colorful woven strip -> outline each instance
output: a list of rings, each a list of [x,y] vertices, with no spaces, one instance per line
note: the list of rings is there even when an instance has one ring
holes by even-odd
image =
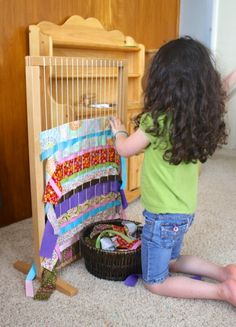
[[[114,149],[114,144],[112,143],[107,143],[107,144],[89,148],[83,148],[79,151],[77,148],[76,151],[71,153],[66,156],[60,157],[61,153],[62,152],[57,152],[47,160],[46,165],[46,184],[49,182],[56,171],[57,167],[60,167],[60,165],[64,166],[64,165],[68,166],[71,161],[75,164],[72,167],[72,171],[74,174],[74,168],[77,168],[76,167],[78,159],[79,157],[82,165],[82,170],[83,168],[83,161],[84,156],[89,156],[90,160],[90,167],[93,163],[93,159],[94,160],[91,155],[96,156],[96,152],[101,154],[101,157],[104,151],[108,151],[109,147]],[[88,168],[89,167],[84,167],[84,168]],[[87,146],[89,145],[88,143]]]
[[[97,185],[101,183],[113,182],[117,182],[121,183],[121,180],[119,175],[111,175],[107,176],[104,176],[100,178],[96,178],[85,183],[70,191],[69,191],[58,200],[58,204],[54,206],[56,207],[55,208],[61,203],[73,196],[79,192],[83,191],[93,186]]]
[[[79,231],[91,222],[104,221],[110,219],[126,217],[121,205],[128,206],[123,190],[126,184],[126,162],[124,158],[121,159],[115,149],[108,117],[98,117],[100,118],[87,119],[62,125],[40,134],[41,154],[41,160],[47,159],[45,176],[46,184],[43,199],[48,220],[47,220],[40,250],[42,261],[43,272],[41,285],[34,298],[41,300],[48,300],[56,286],[56,274],[55,269],[73,261],[79,256]],[[121,186],[121,172],[123,181]]]
[[[87,214],[88,212],[92,211],[97,208],[101,207],[102,209],[104,206],[105,210],[100,210],[101,213],[107,209],[105,206],[112,202],[116,201],[117,199],[120,206],[120,198],[116,197],[114,197],[114,193],[112,192],[111,192],[107,194],[95,197],[93,199],[86,201],[81,207],[80,205],[70,209],[67,213],[58,218],[58,221],[61,228],[66,226],[69,224],[73,223],[73,222]],[[61,230],[60,228],[60,232],[61,234]]]
[[[110,131],[106,131],[108,132],[102,132],[91,135],[91,138],[87,138],[85,137],[81,139],[77,138],[74,139],[69,142],[64,142],[59,145],[61,146],[54,146],[54,148],[45,152],[44,153],[41,157],[42,161],[53,157],[56,163],[64,159],[85,149],[87,149],[99,146],[105,146],[111,144],[113,144],[113,139],[111,134]]]
[[[27,275],[25,282],[25,286],[26,296],[30,297],[34,297],[33,282],[33,281],[36,277],[36,267],[34,263],[33,263]]]
[[[55,289],[56,287],[56,270],[50,271],[46,269],[43,269],[41,283],[40,287],[37,291],[34,297],[35,300],[48,300]]]
[[[121,205],[121,204],[120,200],[116,200],[104,205],[94,209],[86,213],[81,217],[75,221],[60,229],[60,233],[63,234],[70,230],[71,229],[75,228],[78,225],[82,223],[87,219],[90,217],[95,215],[110,208]]]
[[[87,119],[70,123],[64,124],[56,127],[49,130],[44,131],[40,133],[41,155],[41,160],[45,160],[51,156],[56,152],[64,149],[71,146],[76,143],[81,142],[86,139],[95,138],[104,135],[107,137],[111,136],[111,132],[108,119],[101,117],[99,118]],[[96,131],[92,134],[91,131]]]
[[[55,205],[55,211],[57,218],[65,213],[70,209],[82,204],[86,201],[103,194],[107,194],[110,192],[118,193],[119,191],[120,186],[120,182],[116,181],[106,181],[108,182],[100,183],[96,184],[84,189],[77,193],[72,195],[71,197],[65,200],[62,203]]]
[[[60,203],[62,197],[75,190],[82,187],[84,184],[88,184],[89,183],[96,178],[101,178],[109,176],[118,176],[117,173],[118,173],[117,168],[115,168],[108,166],[109,167],[104,167],[96,170],[92,170],[88,171],[84,174],[81,172],[76,174],[73,179],[70,179],[61,183],[62,191],[59,190],[59,191],[49,185],[47,187],[47,195],[45,194],[47,198],[47,201],[44,201],[49,203],[56,204]]]
[[[55,204],[57,204],[61,196],[65,194],[69,191],[90,180],[92,180],[99,176],[118,175],[119,171],[118,170],[118,165],[115,163],[107,163],[103,164],[99,164],[97,167],[92,167],[76,172],[72,175],[68,176],[63,176],[61,170],[58,174],[59,177],[55,180],[54,178],[47,184],[43,198],[43,201]],[[53,181],[53,184],[50,182]]]

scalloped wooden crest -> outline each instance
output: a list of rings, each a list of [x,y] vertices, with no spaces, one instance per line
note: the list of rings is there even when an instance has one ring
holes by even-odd
[[[73,15],[66,20],[62,26],[65,25],[82,25],[91,27],[96,28],[104,29],[105,30],[104,26],[103,26],[99,20],[93,17],[88,17],[90,18],[85,19],[82,17],[78,15]]]
[[[42,33],[46,34],[50,36],[55,40],[59,40],[59,42],[63,42],[63,38],[66,43],[78,41],[82,43],[100,44],[104,44],[124,46],[139,46],[133,38],[129,36],[125,36],[121,31],[117,30],[107,31],[98,19],[91,17],[85,19],[78,15],[73,15],[66,20],[62,25],[58,25],[48,21],[42,21],[36,25]]]

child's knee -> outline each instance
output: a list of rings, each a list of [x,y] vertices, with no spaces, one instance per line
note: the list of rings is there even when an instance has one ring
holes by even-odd
[[[162,295],[163,287],[163,283],[155,283],[153,284],[146,284],[144,285],[146,289],[152,293],[160,295]]]
[[[169,266],[170,271],[175,272],[179,271],[178,270],[176,265],[178,260],[180,257],[181,256],[177,257],[177,258],[170,261]]]

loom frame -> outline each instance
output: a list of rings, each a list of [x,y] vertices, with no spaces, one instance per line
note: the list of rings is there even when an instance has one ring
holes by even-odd
[[[26,59],[26,65],[25,69],[26,73],[26,85],[27,107],[28,137],[30,173],[31,192],[32,212],[33,230],[34,252],[34,263],[36,266],[37,278],[41,278],[42,271],[41,262],[41,258],[39,254],[40,248],[45,226],[45,221],[44,204],[42,200],[42,196],[44,192],[45,183],[44,170],[44,165],[40,158],[40,151],[41,153],[39,135],[44,130],[43,126],[43,80],[42,73],[46,66],[47,67],[53,63],[58,62],[64,64],[68,61],[68,57],[66,58],[47,57],[41,56],[34,57],[28,56]],[[120,60],[117,62],[113,60],[109,65],[118,65],[118,75],[114,77],[120,81],[120,91],[123,95],[119,113],[120,118],[124,121],[126,121],[127,100],[127,60]],[[57,276],[56,289],[69,296],[74,296],[78,291],[77,289],[62,279]],[[26,274],[27,274],[30,268],[30,264],[18,260],[14,265],[16,269]],[[99,114],[104,115],[111,114],[107,108],[108,112],[105,109]],[[78,63],[78,58],[74,58],[74,64]],[[70,122],[67,117],[64,123]],[[106,58],[103,62],[107,62],[110,60]],[[71,60],[71,67],[73,67],[72,57]]]

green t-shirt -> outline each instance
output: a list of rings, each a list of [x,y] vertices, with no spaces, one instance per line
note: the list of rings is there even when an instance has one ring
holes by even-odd
[[[148,113],[142,116],[139,127],[147,136],[150,141],[150,143],[145,150],[141,176],[141,202],[145,209],[154,213],[172,213],[193,214],[196,209],[199,164],[189,163],[181,163],[178,165],[173,165],[163,159],[163,155],[166,150],[166,146],[170,146],[169,141],[156,143],[158,142],[157,137],[146,132],[147,127],[151,127],[153,124],[152,118]],[[159,118],[160,125],[163,118]]]

